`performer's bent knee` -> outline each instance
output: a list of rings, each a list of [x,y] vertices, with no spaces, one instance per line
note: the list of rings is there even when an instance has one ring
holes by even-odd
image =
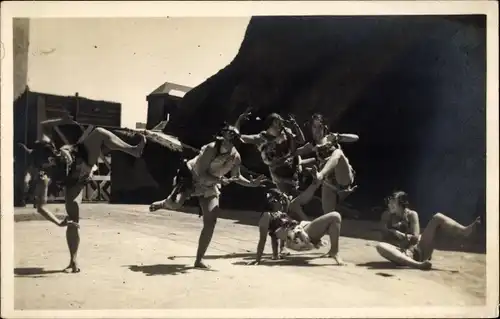
[[[178,201],[175,201],[169,197],[162,202],[162,208],[167,209],[173,210],[177,210],[181,208],[183,205],[183,203]]]
[[[101,127],[98,127],[94,128],[93,132],[103,135],[104,134],[108,131],[107,130]]]
[[[434,214],[432,218],[433,219],[442,219],[446,217],[444,214],[437,212],[439,213]]]
[[[335,223],[341,223],[342,219],[342,218],[339,212],[333,211],[334,212],[330,212],[324,215],[325,217],[323,218],[327,218],[331,221]]]

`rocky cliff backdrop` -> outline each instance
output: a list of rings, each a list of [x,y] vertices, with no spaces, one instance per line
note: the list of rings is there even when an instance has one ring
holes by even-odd
[[[359,143],[345,146],[345,150],[357,172],[358,190],[348,201],[370,217],[370,207],[381,205],[384,196],[396,188],[409,191],[413,207],[421,213],[424,223],[432,213],[439,211],[452,215],[460,221],[467,222],[484,211],[485,159],[485,94],[486,90],[485,21],[484,16],[430,17],[416,16],[394,17],[359,17],[253,17],[250,22],[238,54],[229,65],[188,93],[183,99],[179,113],[166,130],[192,145],[199,146],[209,141],[225,121],[231,122],[250,105],[261,118],[273,111],[295,114],[299,121],[306,121],[313,112],[321,112],[328,117],[333,130],[360,134]],[[265,173],[266,171],[253,147],[240,146],[246,167]],[[243,126],[243,132],[254,133],[262,129],[261,121],[252,121]],[[246,191],[236,187],[227,193],[232,198],[244,197]]]

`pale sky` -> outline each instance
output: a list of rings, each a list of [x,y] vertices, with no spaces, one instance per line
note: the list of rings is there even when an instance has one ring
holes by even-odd
[[[135,128],[135,122],[146,122],[147,106],[146,96],[166,81],[193,87],[197,85],[229,64],[237,53],[249,21],[250,17],[224,18],[209,18],[134,18],[120,19],[116,18],[84,19],[32,19],[30,23],[30,43],[28,65],[28,85],[32,91],[62,95],[72,95],[78,92],[83,97],[118,102],[122,104],[122,126]]]

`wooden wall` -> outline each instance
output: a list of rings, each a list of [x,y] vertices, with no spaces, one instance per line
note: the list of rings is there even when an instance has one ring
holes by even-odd
[[[71,115],[78,121],[83,124],[90,124],[98,126],[119,127],[121,123],[121,104],[116,102],[98,101],[88,99],[77,96],[61,96],[36,92],[32,92],[27,89],[14,103],[14,186],[15,192],[14,201],[16,206],[24,206],[23,199],[22,182],[27,160],[25,152],[18,145],[18,143],[23,143],[30,147],[32,146],[34,141],[40,138],[42,133],[40,122],[47,119],[58,118],[67,113]],[[61,126],[60,129],[67,139],[69,143],[75,143],[82,134],[82,130],[75,126]],[[64,142],[54,131],[52,137],[57,145],[62,145]],[[105,164],[101,163],[99,169],[107,175]]]

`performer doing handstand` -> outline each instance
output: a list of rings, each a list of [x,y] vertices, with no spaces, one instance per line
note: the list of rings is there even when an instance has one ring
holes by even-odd
[[[67,226],[66,237],[70,255],[70,263],[63,271],[76,273],[80,271],[77,259],[80,240],[79,231],[79,213],[83,189],[90,176],[93,167],[97,162],[103,148],[127,153],[135,157],[140,157],[144,148],[146,141],[143,136],[139,144],[135,146],[126,143],[111,132],[103,128],[97,127],[91,131],[87,131],[75,145],[65,145],[60,148],[56,147],[46,133],[41,140],[35,142],[32,149],[20,144],[32,158],[31,162],[33,166],[27,170],[27,175],[34,174],[25,178],[25,182],[29,182],[34,177],[36,205],[37,212],[53,223],[61,227]],[[65,205],[67,216],[62,222],[51,212],[46,208],[48,186],[52,183],[56,183],[65,190]],[[45,130],[55,125],[79,124],[68,117],[61,119],[45,121],[41,123]]]

